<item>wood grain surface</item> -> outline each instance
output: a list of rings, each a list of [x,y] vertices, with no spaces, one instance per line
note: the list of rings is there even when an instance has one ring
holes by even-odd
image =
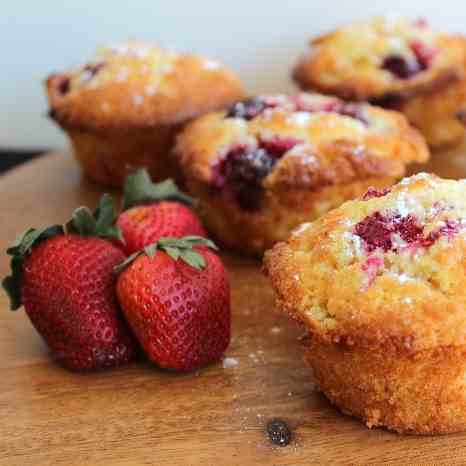
[[[341,414],[330,405],[314,386],[311,372],[303,362],[299,339],[300,329],[274,309],[272,293],[260,271],[259,263],[224,253],[224,259],[231,275],[233,310],[233,341],[226,354],[237,361],[237,366],[225,367],[220,363],[191,374],[181,375],[162,371],[142,360],[120,369],[84,375],[68,372],[53,361],[22,310],[9,312],[6,295],[0,294],[0,466],[46,466],[213,465],[466,465],[466,434],[432,437],[401,436],[379,429],[369,430],[358,421]],[[64,221],[74,207],[84,204],[95,205],[101,189],[81,178],[79,171],[69,155],[54,154],[28,164],[0,178],[0,200],[1,210],[0,245],[3,250],[22,231],[31,226],[38,226]],[[466,149],[436,155],[427,169],[447,177],[466,177]],[[264,433],[265,422],[273,417],[282,417],[293,427],[293,440],[288,447],[274,447]],[[0,275],[7,273],[7,258],[3,253],[0,262]]]

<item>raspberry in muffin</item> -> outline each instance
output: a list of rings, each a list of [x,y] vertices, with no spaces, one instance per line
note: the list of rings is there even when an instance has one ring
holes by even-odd
[[[401,18],[379,18],[366,22],[353,24],[312,40],[308,52],[302,57],[294,70],[294,78],[301,88],[334,94],[344,99],[365,100],[377,105],[402,111],[414,125],[420,129],[431,147],[437,147],[455,143],[464,136],[465,126],[456,115],[466,107],[466,83],[465,76],[466,54],[466,41],[463,37],[437,33],[430,28],[425,20],[413,21]]]
[[[68,134],[74,150],[74,154],[87,174],[97,182],[110,186],[121,186],[126,175],[138,168],[148,168],[154,180],[178,175],[168,155],[176,133],[185,122],[201,114],[226,107],[243,96],[243,86],[235,75],[216,62],[192,55],[180,54],[153,45],[136,42],[128,42],[116,47],[102,47],[87,64],[49,77],[46,84],[50,107],[50,115]]]
[[[417,174],[384,191],[370,189],[362,199],[348,202],[312,223],[304,224],[291,235],[287,242],[280,243],[265,254],[265,269],[277,294],[278,304],[307,329],[306,354],[320,388],[343,412],[362,418],[368,426],[383,426],[399,432],[422,434],[456,432],[466,428],[466,181],[441,180],[433,175]]]
[[[333,97],[305,93],[293,96],[260,96],[238,102],[225,111],[208,114],[190,123],[178,136],[174,152],[188,188],[200,201],[201,213],[210,232],[221,243],[245,254],[259,256],[276,242],[285,239],[292,229],[304,221],[312,220],[345,201],[362,195],[371,185],[381,188],[389,186],[404,175],[407,163],[427,161],[429,155],[423,139],[401,114],[362,103],[352,104]]]

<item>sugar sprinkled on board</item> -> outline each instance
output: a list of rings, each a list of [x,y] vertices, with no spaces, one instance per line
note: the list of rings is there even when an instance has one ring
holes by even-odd
[[[238,359],[237,358],[229,357],[225,357],[223,360],[222,364],[224,369],[226,369],[234,367],[238,365],[239,363]]]

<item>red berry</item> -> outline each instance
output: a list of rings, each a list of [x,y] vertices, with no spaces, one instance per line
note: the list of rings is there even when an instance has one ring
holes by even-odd
[[[381,67],[383,69],[391,72],[395,76],[400,79],[408,79],[414,76],[425,69],[421,63],[417,60],[409,60],[401,55],[388,55],[384,60]]]
[[[115,294],[116,276],[113,268],[123,261],[125,257],[121,250],[106,240],[93,237],[83,237],[72,234],[55,236],[39,243],[24,260],[21,295],[25,310],[31,321],[57,358],[67,367],[74,370],[88,370],[120,365],[132,359],[136,351],[136,346],[122,317]]]
[[[390,192],[390,188],[386,188],[381,190],[379,190],[373,187],[369,187],[365,194],[363,196],[363,200],[368,200],[374,198],[384,197],[386,195]]]
[[[275,106],[275,105],[268,103],[263,99],[259,97],[256,97],[237,102],[227,110],[226,118],[241,118],[249,121],[255,118],[262,113],[265,109],[270,108]]]
[[[179,238],[190,235],[202,236],[206,236],[206,232],[199,219],[195,213],[183,204],[175,201],[164,201],[153,204],[137,206],[123,212],[118,217],[117,224],[121,231],[125,242],[124,249],[128,255],[141,250],[146,246],[157,241],[162,237],[175,237]]]
[[[422,42],[416,40],[411,43],[411,48],[417,59],[422,69],[427,69],[430,65],[437,52],[437,50],[435,47],[429,46]]]
[[[422,239],[423,229],[414,216],[408,215],[404,217],[396,216],[391,217],[382,215],[379,211],[367,217],[357,224],[355,228],[355,233],[363,239],[365,243],[367,251],[371,252],[379,248],[386,252],[393,249],[392,235],[397,234],[408,244],[416,242]]]
[[[144,254],[137,257],[120,275],[117,285],[117,294],[126,318],[150,359],[160,367],[184,371],[192,370],[220,359],[230,341],[230,297],[228,276],[219,257],[208,249],[196,247],[191,253],[199,253],[205,261],[205,267],[200,269],[194,267],[181,260],[175,260],[162,250],[158,250],[153,258]]]

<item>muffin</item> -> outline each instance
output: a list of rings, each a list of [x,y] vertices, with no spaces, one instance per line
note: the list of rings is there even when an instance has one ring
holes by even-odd
[[[307,328],[306,357],[324,394],[345,413],[361,418],[369,426],[383,426],[394,431],[418,434],[446,433],[466,430],[466,181],[443,180],[432,175],[417,174],[384,191],[370,189],[362,199],[348,202],[312,223],[303,224],[284,242],[278,244],[265,254],[264,267],[277,294],[277,300],[282,309]]]
[[[177,175],[173,162],[168,156],[176,133],[185,122],[201,114],[226,107],[243,96],[243,86],[236,76],[216,62],[192,55],[179,54],[149,44],[129,42],[117,47],[104,47],[99,49],[96,54],[87,64],[65,72],[51,75],[46,82],[51,116],[69,136],[75,156],[86,173],[94,180],[106,186],[121,186],[126,175],[138,168],[146,167],[155,181]]]
[[[190,123],[178,136],[174,152],[189,191],[200,200],[201,213],[210,232],[222,244],[248,255],[259,256],[276,242],[285,239],[294,228],[304,221],[312,220],[345,201],[362,195],[370,185],[382,188],[391,185],[405,174],[405,166],[411,162],[425,162],[429,155],[423,139],[401,114],[377,108],[365,103],[350,104],[333,97],[305,93],[293,96],[261,96],[238,102],[227,110],[204,115]]]
[[[464,37],[436,33],[422,20],[413,21],[401,18],[392,19],[378,17],[368,22],[358,23],[340,29],[311,41],[310,48],[295,67],[293,77],[301,88],[334,94],[344,99],[362,100],[403,112],[413,124],[421,130],[429,145],[436,147],[457,143],[464,136],[465,126],[459,115],[466,107],[466,83],[465,76],[466,54],[466,41]]]

